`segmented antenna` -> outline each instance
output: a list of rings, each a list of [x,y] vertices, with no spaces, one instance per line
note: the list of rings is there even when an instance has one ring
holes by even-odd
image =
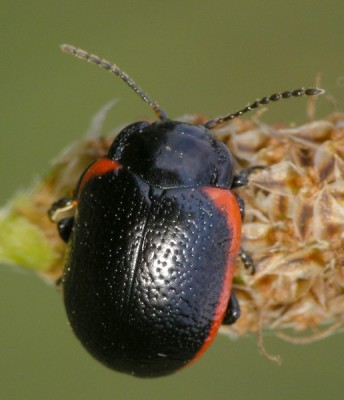
[[[280,93],[276,93],[270,96],[257,100],[251,104],[240,110],[234,113],[229,114],[225,116],[219,117],[216,119],[210,120],[203,125],[208,129],[212,129],[221,124],[227,121],[241,116],[246,113],[263,105],[267,104],[271,101],[275,102],[281,99],[287,99],[291,97],[299,97],[304,95],[311,96],[320,95],[326,92],[325,90],[318,88],[311,88],[305,89],[301,88],[303,89],[299,89],[291,91],[287,91]]]
[[[129,87],[135,91],[138,96],[152,108],[158,118],[162,120],[167,118],[166,114],[159,106],[156,102],[152,101],[140,87],[123,71],[116,65],[111,63],[104,59],[68,44],[62,44],[60,47],[63,52],[70,54],[76,57],[97,65],[102,68],[121,78]]]

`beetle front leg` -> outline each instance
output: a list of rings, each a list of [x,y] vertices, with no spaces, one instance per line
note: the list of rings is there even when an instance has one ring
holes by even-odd
[[[74,222],[74,211],[77,205],[76,201],[71,198],[63,198],[53,203],[48,213],[49,217],[51,221],[56,223],[58,231],[60,236],[63,241],[68,242],[71,234]]]

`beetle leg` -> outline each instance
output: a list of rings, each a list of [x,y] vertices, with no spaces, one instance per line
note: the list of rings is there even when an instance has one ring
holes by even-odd
[[[76,207],[76,201],[71,198],[63,198],[53,203],[48,213],[49,217],[51,221],[57,223],[58,232],[62,240],[66,241],[67,243],[71,234],[74,221],[74,211]]]
[[[269,167],[261,166],[255,166],[240,171],[236,174],[234,175],[231,187],[231,189],[233,189],[247,185],[249,181],[249,176],[256,171],[268,168]]]
[[[71,234],[74,222],[74,217],[68,217],[70,218],[65,218],[59,221],[57,224],[58,231],[60,236],[63,241],[68,242],[69,239]]]
[[[242,221],[243,220],[245,215],[245,203],[243,199],[236,193],[234,193],[235,196],[237,200],[241,216]]]
[[[240,247],[239,254],[240,257],[244,265],[247,270],[251,270],[252,274],[256,273],[255,272],[255,266],[253,261],[251,257],[246,252],[242,247]]]
[[[255,267],[252,258],[246,253],[244,249],[240,247],[239,254],[240,257],[246,269],[251,270],[252,274],[255,272]],[[237,181],[241,180],[242,183],[243,181],[242,177],[244,176],[247,177],[244,179],[249,180],[248,179],[249,174],[254,172],[257,168],[260,169],[261,167],[254,167],[247,170],[240,171],[242,172],[237,175]],[[239,208],[242,220],[244,219],[245,213],[245,203],[243,199],[237,194],[235,193]],[[239,174],[241,177],[239,179]]]
[[[63,276],[59,277],[55,282],[55,284],[58,288],[59,287],[63,285]]]
[[[255,271],[255,269],[254,264],[252,258],[246,253],[244,249],[240,247],[239,254],[240,257],[246,269],[251,270],[253,275]],[[236,198],[239,206],[239,208],[241,215],[242,220],[244,219],[245,213],[245,203],[243,199],[237,194],[235,193]]]
[[[49,217],[52,222],[56,222],[64,217],[63,213],[64,214],[70,214],[71,209],[73,211],[76,206],[76,201],[75,201],[71,198],[61,198],[52,204],[51,208],[49,209],[48,214]]]
[[[223,322],[224,325],[228,325],[233,324],[237,321],[241,314],[239,303],[234,293],[232,291],[231,293],[228,305]]]

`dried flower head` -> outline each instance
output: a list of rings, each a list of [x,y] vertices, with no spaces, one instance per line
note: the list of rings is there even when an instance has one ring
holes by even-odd
[[[335,114],[324,120],[314,121],[296,128],[270,126],[255,120],[234,120],[214,130],[214,134],[227,145],[234,156],[238,169],[257,165],[267,167],[251,175],[249,186],[240,189],[240,196],[245,200],[246,208],[245,222],[243,228],[243,248],[252,255],[256,268],[255,274],[246,271],[238,259],[234,285],[234,289],[240,301],[242,316],[236,324],[222,330],[233,335],[242,335],[248,332],[259,332],[263,329],[278,331],[289,328],[294,331],[313,330],[314,334],[308,340],[325,336],[343,324],[344,298],[344,114]],[[95,119],[91,133],[82,141],[65,150],[54,163],[51,172],[28,193],[19,195],[0,214],[0,260],[34,269],[48,281],[55,282],[61,277],[66,246],[60,239],[55,226],[47,217],[47,210],[56,199],[71,194],[78,178],[87,165],[105,154],[113,139],[99,134],[101,122],[106,113],[104,109]],[[196,116],[183,118],[187,122],[204,123],[205,119]],[[294,339],[302,343],[306,339]]]

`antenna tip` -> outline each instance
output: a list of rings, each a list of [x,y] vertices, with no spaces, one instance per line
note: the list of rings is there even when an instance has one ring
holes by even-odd
[[[71,53],[75,52],[76,48],[75,47],[68,44],[62,44],[58,47],[60,47],[61,51],[67,53]]]
[[[93,56],[87,52],[81,49],[71,45],[67,44],[61,44],[60,47],[61,51],[68,54],[72,55],[80,59],[88,61],[95,64],[99,64],[99,59],[97,56]]]
[[[319,95],[321,95],[325,93],[325,90],[320,88],[310,88],[306,90],[306,94],[310,96]]]

